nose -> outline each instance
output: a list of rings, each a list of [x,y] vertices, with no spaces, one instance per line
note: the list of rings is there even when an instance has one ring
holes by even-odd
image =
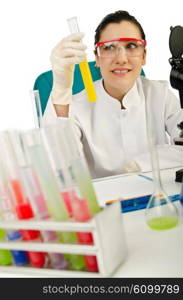
[[[116,54],[116,58],[117,62],[121,63],[125,64],[124,63],[128,62],[128,58],[125,50],[123,47],[119,47],[117,53]]]

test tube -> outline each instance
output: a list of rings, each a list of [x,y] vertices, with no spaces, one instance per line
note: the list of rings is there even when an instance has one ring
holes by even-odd
[[[74,183],[73,179],[70,172],[70,160],[68,156],[68,152],[66,150],[64,138],[59,135],[58,125],[49,125],[51,126],[44,127],[42,131],[42,135],[45,146],[51,162],[52,162],[53,169],[59,185],[62,196],[64,200],[69,213],[70,213],[74,220],[80,222],[88,221],[91,217],[91,216],[87,202],[80,194],[78,188]],[[88,271],[97,272],[98,270],[97,262],[95,256],[91,256],[85,255],[86,267]],[[83,233],[77,232],[78,239],[80,244],[93,244],[92,234],[88,232]]]
[[[93,82],[92,77],[88,63],[86,57],[80,64],[79,62],[79,66],[81,73],[83,81],[86,91],[88,98],[90,102],[95,102],[97,99],[97,97]],[[76,17],[74,17],[67,19],[67,20],[71,34],[74,33],[80,32],[79,29],[77,19]]]
[[[91,179],[86,161],[83,152],[80,152],[77,143],[74,132],[72,121],[68,119],[63,120],[59,119],[59,123],[63,126],[59,126],[60,130],[60,142],[65,136],[65,141],[66,151],[70,157],[70,169],[71,175],[75,183],[78,188],[78,192],[77,199],[81,201],[73,201],[73,205],[72,209],[75,216],[76,221],[84,222],[88,220],[101,210],[96,197],[95,191],[92,184]],[[78,237],[81,244],[93,244],[93,238],[91,233],[88,233],[88,236],[87,236],[81,232],[78,232]],[[86,260],[88,268],[92,271],[97,271],[98,269],[96,258],[95,256],[86,256]]]
[[[53,171],[57,180],[60,192],[70,217],[72,217],[72,210],[71,199],[76,196],[75,195],[74,190],[72,186],[71,187],[72,183],[70,175],[67,170],[68,166],[67,165],[67,158],[62,156],[62,152],[60,151],[59,142],[59,137],[57,133],[57,129],[54,125],[51,125],[44,127],[41,132],[41,135],[45,149],[46,149],[49,160],[52,166]]]
[[[70,164],[71,172],[83,198],[84,199],[86,199],[89,209],[91,216],[93,216],[101,210],[100,206],[99,206],[94,188],[92,183],[90,174],[86,160],[84,156],[83,152],[80,151],[78,146],[75,134],[72,120],[68,118],[64,118],[66,119],[57,119],[60,137],[60,141],[65,140],[66,153],[69,153],[66,155],[69,155],[71,163]]]
[[[14,210],[18,219],[33,219],[34,215],[30,204],[26,196],[25,191],[22,184],[16,163],[13,151],[6,132],[2,132],[0,135],[1,149],[1,161],[4,169],[6,173],[6,176],[10,190],[11,191]],[[35,267],[41,267],[45,266],[46,262],[46,254],[41,252],[37,252],[27,251],[28,255],[31,265]],[[20,230],[24,241],[40,241],[41,239],[40,232],[36,230]]]
[[[71,209],[72,216],[75,221],[80,222],[85,222],[92,218],[93,215],[90,210],[87,199],[83,195],[83,190],[80,190],[81,186],[78,186],[78,181],[75,175],[72,170],[72,161],[74,156],[75,150],[77,153],[77,149],[69,148],[66,138],[68,134],[68,130],[63,130],[60,128],[60,124],[57,124],[44,127],[43,131],[43,137],[45,145],[51,157],[50,161],[51,160],[53,164],[53,168],[57,176],[58,182],[61,181],[60,187],[62,192],[64,181],[64,188],[67,189],[69,196],[69,201]],[[87,270],[93,272],[97,272],[98,270],[97,261],[95,256],[86,255],[85,258]],[[91,233],[87,232],[77,232],[78,239],[80,244],[93,244],[93,238]],[[100,209],[97,203],[92,206],[93,207],[93,211],[97,212],[101,210]],[[96,202],[96,201],[96,198],[91,200]],[[62,176],[59,176],[61,172]],[[64,122],[69,122],[68,120]],[[88,188],[85,186],[86,190]],[[68,137],[71,138],[71,135]],[[74,146],[77,147],[77,145]]]
[[[10,251],[6,249],[0,249],[0,265],[3,266],[12,265],[12,255]],[[0,230],[0,241],[6,241],[6,234],[5,230],[1,229]]]
[[[16,219],[15,214],[12,209],[12,205],[10,192],[7,187],[3,172],[3,168],[1,164],[0,167],[0,211],[1,219],[7,221]],[[11,251],[15,265],[20,266],[28,264],[29,262],[27,254],[25,251],[17,250],[11,250]],[[19,231],[11,230],[6,230],[6,237],[11,241],[20,241],[22,240],[22,236],[20,232]]]
[[[33,110],[34,120],[35,124],[35,128],[39,128],[42,127],[42,112],[41,103],[40,99],[39,90],[32,90],[31,89],[30,94]]]
[[[40,130],[31,130],[26,132],[21,135],[24,145],[27,150],[28,155],[39,180],[46,202],[49,211],[51,215],[56,221],[60,221],[64,222],[69,220],[69,215],[68,213],[62,197],[59,190],[58,183],[56,182],[54,174],[47,155],[46,151],[44,147],[41,139]],[[85,267],[84,259],[82,255],[67,254],[63,256],[69,260],[72,269],[77,270],[83,270]],[[63,232],[60,234],[62,243],[76,243],[78,242],[76,234],[73,232]]]
[[[49,219],[50,217],[46,204],[38,179],[31,166],[30,162],[28,162],[28,158],[25,154],[22,143],[21,144],[20,134],[16,131],[8,132],[8,136],[13,147],[15,154],[20,173],[21,179],[28,197],[36,219],[43,220]],[[48,255],[50,259],[51,266],[55,269],[63,269],[66,267],[67,263],[62,254],[58,253],[49,253]],[[42,231],[41,234],[44,242],[58,242],[58,237],[56,233],[52,231]]]

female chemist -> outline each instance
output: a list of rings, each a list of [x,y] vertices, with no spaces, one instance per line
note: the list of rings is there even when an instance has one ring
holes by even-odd
[[[128,171],[136,171],[139,165],[135,163],[135,158],[140,154],[148,151],[146,128],[145,101],[149,101],[154,121],[154,125],[155,140],[156,144],[161,145],[169,143],[173,143],[173,139],[179,135],[177,124],[183,120],[183,111],[180,107],[180,101],[176,97],[168,88],[168,83],[164,81],[150,80],[140,75],[143,66],[146,62],[146,43],[145,34],[141,26],[137,20],[126,11],[117,11],[106,16],[97,27],[95,34],[95,51],[96,67],[100,68],[102,78],[94,83],[97,96],[97,101],[92,103],[87,100],[86,90],[72,96],[72,90],[74,65],[80,63],[86,56],[85,50],[86,48],[82,41],[83,33],[78,33],[67,36],[54,48],[51,54],[51,60],[53,75],[53,86],[51,96],[48,102],[44,116],[44,122],[48,122],[57,117],[71,117],[74,121],[77,137],[85,155],[93,178],[109,176],[119,174]]]

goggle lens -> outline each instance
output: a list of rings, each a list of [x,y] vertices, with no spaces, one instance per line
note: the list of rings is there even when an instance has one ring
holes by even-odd
[[[144,45],[143,41],[139,40],[131,40],[121,41],[117,40],[115,41],[110,41],[99,43],[100,44],[97,48],[97,52],[100,57],[114,57],[118,54],[119,50],[121,50],[123,49],[128,57],[137,57],[142,55],[144,49]]]

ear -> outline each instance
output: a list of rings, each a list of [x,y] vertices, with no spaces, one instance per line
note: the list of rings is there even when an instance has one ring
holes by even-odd
[[[99,57],[98,56],[95,52],[94,50],[95,59],[96,63],[95,65],[96,67],[100,67],[99,61]]]
[[[145,48],[144,51],[143,56],[142,65],[145,65],[146,63],[147,50]]]

